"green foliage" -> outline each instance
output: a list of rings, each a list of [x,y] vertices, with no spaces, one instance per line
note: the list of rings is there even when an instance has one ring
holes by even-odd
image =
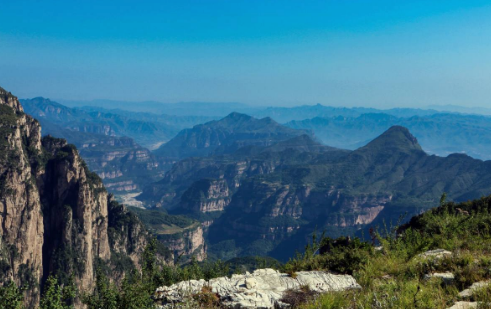
[[[29,268],[27,264],[21,264],[18,269],[17,278],[19,279],[23,286],[28,287],[33,287],[37,285],[37,279],[33,272],[31,268]]]
[[[24,309],[23,303],[23,299],[22,290],[17,287],[13,281],[9,281],[2,286],[0,286],[0,308],[5,309]]]
[[[281,269],[282,265],[279,261],[273,258],[269,257],[262,257],[253,256],[249,257],[239,257],[231,259],[225,262],[230,269],[230,273],[242,274],[248,272],[252,272],[257,269],[271,268],[276,269]]]
[[[97,269],[96,276],[96,286],[92,294],[82,296],[82,302],[86,305],[88,309],[118,309],[118,301],[119,295],[116,287],[110,283],[109,279],[106,277],[101,269]]]
[[[187,227],[195,223],[195,220],[185,216],[177,215],[170,215],[164,211],[156,210],[149,210],[133,207],[128,207],[128,211],[129,210],[137,215],[140,220],[146,225],[154,229],[160,229],[162,225],[166,225],[170,226],[174,225],[183,228]]]
[[[45,284],[44,288],[44,292],[40,302],[39,309],[70,309],[74,308],[73,303],[76,296],[76,291],[75,287],[72,276],[70,280],[65,286],[61,286],[57,278],[53,276],[49,276]]]
[[[362,268],[366,264],[373,249],[371,245],[356,238],[352,240],[350,238],[342,237],[335,240],[322,236],[319,242],[314,232],[312,243],[306,246],[304,254],[298,254],[283,266],[283,270],[290,274],[303,270],[321,270],[325,269],[339,273],[352,274]]]

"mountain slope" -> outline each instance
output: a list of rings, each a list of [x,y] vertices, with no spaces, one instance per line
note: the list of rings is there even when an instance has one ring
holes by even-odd
[[[300,137],[258,150],[253,148],[244,148],[231,155],[202,158],[190,158],[179,162],[166,174],[163,180],[152,187],[149,192],[162,207],[174,207],[173,212],[191,215],[200,220],[209,228],[208,245],[210,252],[224,259],[224,248],[239,255],[272,255],[278,258],[290,257],[294,248],[301,248],[315,228],[327,231],[330,236],[352,234],[369,226],[397,220],[406,212],[410,215],[417,214],[437,203],[443,192],[447,192],[450,199],[460,201],[478,197],[491,193],[491,161],[481,161],[461,154],[439,157],[425,153],[414,136],[404,127],[394,126],[366,145],[354,151],[316,151],[312,143],[297,149],[282,149],[281,144],[296,144]],[[277,147],[277,152],[267,150]]]
[[[271,173],[282,167],[312,159],[321,153],[329,152],[332,157],[346,155],[347,151],[321,145],[307,135],[301,135],[287,140],[282,141],[270,146],[260,146],[252,145],[241,148],[232,154],[220,155],[212,155],[203,158],[195,157],[184,159],[178,162],[167,172],[162,180],[147,187],[138,198],[145,201],[149,205],[171,209],[178,205],[181,200],[201,200],[201,206],[197,208],[207,209],[211,204],[220,204],[211,207],[221,211],[228,205],[229,199],[241,184],[241,180],[253,175]],[[217,189],[222,192],[211,193]],[[198,196],[191,197],[194,192]],[[191,208],[198,206],[189,204]],[[207,193],[201,192],[208,189]],[[221,198],[215,194],[222,195]]]
[[[95,110],[87,111],[71,108],[41,97],[21,101],[27,113],[37,119],[45,119],[52,123],[69,130],[90,133],[94,133],[111,136],[127,136],[136,140],[140,144],[146,147],[150,147],[155,144],[167,141],[177,133],[179,129],[165,123],[139,120],[102,110]]]
[[[122,265],[132,265],[138,269],[140,256],[148,241],[148,234],[138,219],[115,201],[108,194],[97,175],[89,171],[73,145],[69,145],[63,140],[50,137],[41,138],[41,128],[38,122],[25,114],[17,98],[0,88],[0,209],[1,216],[0,235],[0,264],[3,270],[0,276],[2,281],[14,280],[17,285],[26,287],[25,294],[26,302],[30,308],[36,307],[39,299],[42,286],[50,274],[58,276],[62,283],[67,283],[69,274],[73,275],[77,287],[80,292],[88,291],[95,285],[96,269],[101,262],[109,268],[111,280],[120,280],[123,273]],[[163,251],[167,259],[171,258],[170,254]],[[80,302],[76,302],[76,307],[81,308]]]
[[[141,190],[146,185],[161,178],[164,171],[170,168],[173,162],[165,159],[155,157],[149,150],[139,145],[131,138],[124,136],[114,136],[122,125],[115,126],[111,121],[106,121],[93,117],[93,113],[88,113],[84,111],[70,108],[43,98],[37,98],[30,100],[24,100],[28,114],[38,119],[43,127],[43,136],[47,134],[65,139],[71,143],[76,145],[90,169],[98,174],[103,180],[107,189],[116,194]],[[119,119],[115,116],[114,121],[124,123],[124,118]],[[76,123],[83,123],[82,128]],[[112,118],[104,116],[104,119]],[[140,123],[139,128],[144,127]]]
[[[203,157],[212,154],[224,154],[231,153],[242,147],[250,145],[261,146],[269,146],[279,141],[288,139],[305,133],[305,131],[296,130],[285,127],[277,123],[270,118],[257,119],[247,115],[233,112],[223,119],[217,121],[213,121],[181,131],[178,135],[155,151],[154,153],[164,157],[180,159],[188,157]]]

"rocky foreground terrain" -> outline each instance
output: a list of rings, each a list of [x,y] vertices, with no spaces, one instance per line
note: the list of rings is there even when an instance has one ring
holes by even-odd
[[[193,280],[178,283],[168,287],[161,287],[156,290],[155,297],[161,308],[172,308],[177,304],[191,300],[192,296],[200,293],[204,290],[215,294],[221,305],[227,308],[262,308],[266,309],[281,308],[291,308],[289,304],[281,302],[287,291],[299,291],[306,286],[314,292],[321,293],[336,291],[342,291],[361,288],[352,276],[346,275],[336,275],[320,271],[305,271],[296,273],[295,278],[287,274],[279,272],[273,269],[260,269],[244,275],[233,275],[230,277],[222,277],[209,280]]]

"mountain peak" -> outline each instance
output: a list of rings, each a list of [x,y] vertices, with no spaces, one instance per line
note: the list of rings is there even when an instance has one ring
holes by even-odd
[[[16,97],[9,92],[4,89],[0,87],[0,105],[5,105],[9,106],[15,110],[15,111],[19,111],[22,112],[23,108]]]
[[[252,118],[252,117],[246,114],[241,113],[237,112],[233,112],[231,113],[222,119],[229,119],[240,120],[238,119],[244,120],[248,120]]]
[[[416,150],[423,151],[417,140],[410,132],[407,128],[400,126],[393,126],[376,138],[361,149],[379,149],[383,151],[387,149],[410,150]]]

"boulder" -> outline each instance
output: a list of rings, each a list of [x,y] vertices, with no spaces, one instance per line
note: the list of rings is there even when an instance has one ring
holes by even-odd
[[[455,303],[453,306],[448,308],[449,309],[465,309],[478,308],[478,303],[476,302],[469,302],[462,301]]]
[[[445,273],[438,273],[426,274],[424,277],[425,280],[430,280],[428,279],[436,278],[440,279],[446,284],[451,284],[455,280],[455,276],[453,273],[447,272]]]
[[[470,287],[464,290],[459,293],[459,297],[464,298],[468,298],[472,296],[475,291],[486,287],[491,283],[490,281],[481,281],[479,282],[473,283]]]
[[[307,286],[313,291],[321,293],[323,292],[338,291],[361,288],[354,278],[348,275],[336,275],[321,271],[307,271],[297,272],[295,278],[272,269],[262,269],[254,271],[252,274],[238,275],[232,275],[232,277],[223,277],[212,279],[208,281],[202,280],[191,280],[177,283],[173,285],[160,287],[156,291],[154,297],[158,304],[166,308],[170,308],[175,304],[184,302],[191,296],[201,292],[205,288],[216,294],[219,298],[222,306],[230,308],[286,308],[289,306],[281,302],[284,292],[288,290],[300,290],[302,286]]]
[[[442,249],[437,249],[433,250],[430,250],[420,254],[417,256],[419,257],[427,259],[428,258],[439,259],[443,258],[447,256],[451,256],[452,254],[452,252]]]

